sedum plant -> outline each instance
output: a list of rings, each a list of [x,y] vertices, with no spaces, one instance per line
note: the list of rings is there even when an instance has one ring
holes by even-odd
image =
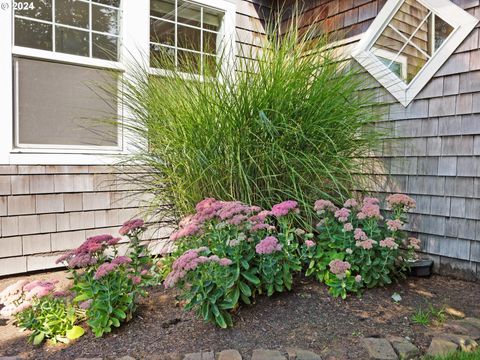
[[[143,220],[135,219],[125,222],[120,230],[120,234],[129,237],[127,255],[119,255],[118,245],[121,238],[115,238],[110,235],[99,235],[88,238],[82,245],[59,258],[56,262],[65,262],[72,275],[73,281],[74,303],[86,311],[87,323],[98,338],[111,331],[113,327],[119,327],[122,323],[131,319],[136,309],[138,299],[147,295],[145,288],[152,284],[152,274],[153,268],[152,259],[146,247],[140,243],[139,236],[145,229]]]
[[[151,207],[164,213],[169,210],[179,217],[191,212],[200,200],[209,197],[230,201],[235,200],[268,208],[286,198],[296,199],[305,210],[305,217],[312,221],[314,214],[309,205],[318,198],[346,197],[355,183],[355,174],[359,164],[378,144],[379,134],[371,124],[376,117],[370,92],[358,91],[364,87],[364,79],[355,68],[326,48],[327,39],[314,36],[319,32],[313,27],[297,32],[295,20],[288,27],[278,21],[273,22],[261,48],[254,53],[240,52],[236,58],[231,52],[218,55],[218,65],[208,69],[200,76],[189,75],[198,73],[197,64],[182,64],[188,74],[170,71],[163,77],[151,75],[147,59],[131,65],[136,75],[125,80],[120,100],[129,110],[130,116],[124,120],[136,151],[126,162],[145,167],[148,177],[141,171],[139,176],[129,175],[130,180],[136,182],[147,192],[154,194]],[[161,69],[169,68],[170,58],[151,58],[152,66]],[[279,35],[278,28],[286,29],[285,33]]]
[[[186,309],[195,311],[198,316],[223,328],[234,325],[231,314],[241,303],[250,304],[256,295],[264,293],[270,296],[274,293],[290,290],[293,282],[293,274],[301,269],[300,260],[297,255],[297,243],[294,237],[293,219],[298,210],[296,201],[288,201],[277,204],[269,211],[253,206],[249,206],[237,201],[228,202],[208,198],[197,204],[195,214],[181,220],[179,230],[172,234],[171,239],[177,245],[177,251],[172,256],[176,258],[172,265],[172,269],[165,281],[165,287],[178,286],[182,291],[182,296],[186,301]]]
[[[37,280],[30,282],[21,280],[4,289],[0,294],[0,303],[5,304],[0,313],[5,316],[13,316],[16,325],[22,329],[32,331],[27,339],[35,345],[39,345],[45,340],[49,340],[53,343],[61,342],[65,343],[78,338],[84,334],[84,329],[77,324],[85,319],[85,313],[80,309],[74,307],[70,294],[66,292],[55,291],[55,282]]]
[[[406,232],[401,230],[407,221],[406,213],[415,207],[415,201],[406,195],[400,194],[395,194],[387,197],[387,204],[391,210],[386,219],[382,216],[377,198],[365,197],[361,202],[350,198],[344,203],[342,208],[338,208],[330,200],[319,200],[315,202],[314,210],[320,215],[321,219],[317,225],[318,235],[308,234],[301,252],[307,268],[306,275],[313,276],[327,285],[331,294],[345,298],[348,292],[357,292],[363,287],[370,288],[389,284],[396,278],[401,276],[408,267],[408,262],[415,257],[415,250],[419,250],[419,240],[414,238],[407,238]]]

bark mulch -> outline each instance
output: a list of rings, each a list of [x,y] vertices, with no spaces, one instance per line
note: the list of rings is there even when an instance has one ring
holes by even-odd
[[[346,300],[330,297],[325,286],[310,279],[298,277],[294,289],[290,292],[276,295],[269,298],[262,296],[258,297],[254,306],[244,306],[235,314],[235,325],[232,329],[222,330],[195,318],[192,313],[184,313],[177,300],[175,291],[161,288],[152,289],[148,298],[143,301],[135,318],[127,324],[100,339],[95,338],[90,332],[74,343],[68,345],[54,346],[46,344],[36,348],[26,342],[26,335],[5,320],[0,319],[0,356],[19,356],[31,359],[68,359],[102,357],[114,359],[126,355],[141,359],[173,352],[188,353],[202,351],[220,351],[224,349],[238,349],[247,360],[253,349],[262,348],[283,350],[287,347],[296,347],[310,350],[322,355],[324,359],[364,359],[368,357],[360,342],[363,337],[383,337],[390,335],[409,337],[414,344],[425,352],[431,342],[434,325],[427,327],[415,324],[411,320],[412,314],[420,308],[425,310],[431,305],[437,307],[451,307],[463,313],[468,317],[480,317],[480,283],[462,281],[440,276],[429,278],[410,278],[390,287],[367,290],[361,297],[351,296]],[[63,272],[29,276],[33,278],[63,278]],[[0,289],[19,279],[7,278],[0,280]],[[394,303],[391,297],[396,291],[403,299],[398,303]]]

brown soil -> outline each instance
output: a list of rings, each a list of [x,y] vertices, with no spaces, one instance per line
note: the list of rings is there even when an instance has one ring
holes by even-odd
[[[149,298],[143,301],[136,317],[129,323],[100,339],[96,339],[90,332],[79,340],[67,346],[55,346],[44,344],[38,348],[26,343],[26,335],[4,320],[0,320],[0,355],[8,356],[15,355],[31,359],[70,359],[100,356],[111,358],[128,355],[141,359],[147,359],[151,356],[173,352],[185,353],[206,350],[218,351],[231,348],[238,349],[247,360],[254,348],[281,349],[291,346],[312,350],[329,359],[363,359],[367,358],[360,344],[361,337],[382,337],[387,335],[408,336],[414,344],[425,350],[428,346],[434,326],[426,327],[414,324],[410,319],[415,310],[433,305],[437,307],[448,306],[463,312],[468,316],[480,317],[480,283],[472,283],[439,276],[434,276],[427,279],[411,278],[393,286],[366,291],[361,297],[351,296],[345,301],[329,296],[324,285],[301,277],[297,279],[295,288],[291,292],[276,295],[271,298],[258,297],[255,305],[242,307],[235,316],[235,326],[227,330],[220,329],[196,319],[193,314],[184,312],[179,306],[173,290],[152,289]],[[0,289],[17,280],[16,278],[0,279]],[[391,296],[396,291],[403,298],[399,304],[393,303]],[[45,278],[54,276],[62,277],[63,272],[32,276]]]

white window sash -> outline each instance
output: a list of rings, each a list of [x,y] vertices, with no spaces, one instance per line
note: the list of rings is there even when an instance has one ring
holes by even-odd
[[[118,62],[17,46],[13,44],[13,0],[3,0],[8,6],[8,10],[0,10],[0,78],[2,82],[0,89],[0,106],[2,113],[0,120],[0,164],[106,164],[118,161],[119,155],[132,153],[136,148],[127,129],[119,126],[120,135],[118,148],[108,147],[91,147],[55,145],[38,145],[15,147],[14,134],[18,134],[14,129],[14,124],[13,67],[13,55],[39,59],[44,59],[64,63],[116,70],[122,72],[124,77],[130,80],[135,79],[131,70],[131,64],[142,65],[149,69],[150,40],[149,5],[150,0],[122,0],[120,11],[120,31],[119,54],[120,58]],[[236,5],[234,0],[197,0],[191,2],[199,5],[221,10],[224,14],[221,28],[219,32],[222,36],[221,51],[228,55],[222,65],[234,69],[235,50],[234,42]],[[123,108],[123,118],[128,119],[131,114],[128,109]],[[156,74],[165,70],[153,69]],[[55,27],[53,23],[53,32]]]

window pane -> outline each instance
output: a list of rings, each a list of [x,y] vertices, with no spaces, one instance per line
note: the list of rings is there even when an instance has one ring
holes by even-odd
[[[388,26],[382,33],[373,46],[372,51],[375,55],[375,49],[381,49],[392,54],[394,56],[401,50],[406,41],[397,33]]]
[[[200,40],[201,38],[200,33],[201,33],[200,29],[197,29],[179,25],[177,27],[178,34],[177,37],[177,46],[183,48],[195,50],[200,51]]]
[[[150,44],[150,66],[163,69],[171,70],[175,69],[175,49],[154,44]]]
[[[55,0],[55,21],[60,24],[62,24],[84,28],[88,28],[89,24],[89,7],[88,3],[75,0]]]
[[[102,6],[92,5],[92,26],[93,30],[113,34],[118,34],[118,10]]]
[[[56,47],[56,51],[59,52],[83,56],[89,56],[89,36],[88,32],[59,26],[56,26],[55,43]]]
[[[203,55],[203,74],[207,76],[215,76],[217,72],[217,58],[216,56],[208,55]]]
[[[404,35],[408,38],[412,35],[416,28],[419,26],[429,13],[430,11],[416,0],[407,0],[400,8],[390,23],[392,25]],[[424,23],[417,33],[416,37],[426,42],[428,35],[428,26]]]
[[[408,44],[403,51],[402,51],[397,59],[397,62],[402,63],[405,68],[406,65],[406,72],[402,76],[403,79],[408,85],[428,61],[428,57],[416,48]]]
[[[217,52],[217,38],[218,34],[205,31],[203,33],[203,51],[207,53],[214,54],[218,53]]]
[[[178,0],[178,14],[177,18],[179,23],[181,23],[199,27],[201,26],[201,11],[199,6],[186,2]]]
[[[220,27],[221,21],[223,16],[222,14],[209,9],[204,8],[203,13],[203,28],[209,30],[218,31]]]
[[[94,2],[106,5],[113,6],[119,8],[121,0],[92,0],[92,2]]]
[[[44,50],[52,50],[52,25],[38,22],[15,18],[15,45],[20,46]]]
[[[160,43],[172,46],[176,45],[175,44],[175,25],[172,23],[160,20],[150,19],[150,41],[153,42]]]
[[[26,3],[29,4],[24,9],[21,5],[17,5],[17,10],[15,10],[15,14],[18,15],[28,17],[35,19],[48,21],[52,21],[52,0],[30,0]],[[25,1],[15,0],[15,3],[21,4],[25,5]]]
[[[118,142],[118,127],[110,121],[117,116],[117,101],[115,96],[105,94],[99,87],[116,89],[116,76],[112,76],[112,72],[83,67],[36,60],[17,58],[15,62],[18,68],[18,76],[16,83],[18,94],[18,135],[20,144],[90,145],[97,146],[116,146]]]
[[[162,1],[156,0],[151,0],[150,3],[150,14],[153,16],[160,17],[172,20],[172,21],[175,20],[175,1],[173,0],[166,0]]]
[[[435,15],[432,16],[435,16],[434,22],[435,20],[435,37],[434,35],[435,41],[435,51],[437,50],[446,39],[452,32],[453,31],[453,27],[451,26],[439,17]]]
[[[177,53],[178,61],[178,65],[177,69],[182,72],[198,74],[200,71],[200,54],[182,50],[178,50]]]
[[[113,36],[104,35],[98,34],[93,34],[92,37],[93,44],[92,45],[92,57],[102,59],[114,61],[118,61],[118,38]]]

